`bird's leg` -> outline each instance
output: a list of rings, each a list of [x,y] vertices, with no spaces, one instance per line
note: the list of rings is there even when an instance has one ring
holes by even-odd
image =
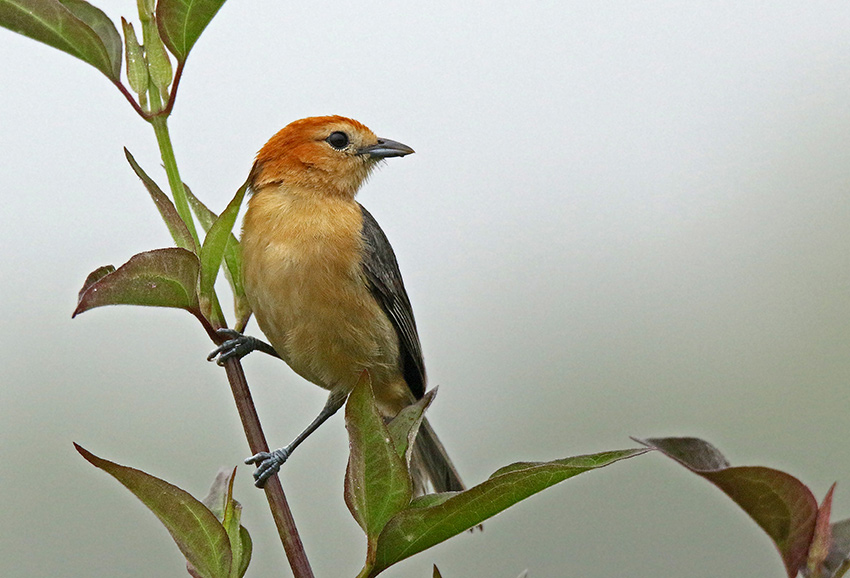
[[[218,335],[229,338],[207,356],[207,360],[211,361],[215,359],[216,363],[221,366],[230,358],[240,359],[253,351],[258,350],[270,355],[280,358],[280,356],[272,346],[254,337],[244,335],[232,329],[226,328],[215,330]]]
[[[319,414],[289,445],[271,452],[261,452],[245,460],[245,464],[254,464],[258,466],[254,474],[255,486],[261,488],[270,477],[278,472],[281,466],[288,458],[297,446],[316,430],[323,423],[341,408],[348,394],[348,390],[334,389],[330,394],[325,405]]]

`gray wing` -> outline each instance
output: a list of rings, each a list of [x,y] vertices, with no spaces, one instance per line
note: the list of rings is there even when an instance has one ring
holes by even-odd
[[[371,292],[390,320],[398,336],[400,352],[400,369],[409,388],[418,400],[424,395],[426,378],[420,342],[410,302],[406,292],[394,253],[386,236],[374,218],[361,204],[363,223],[361,234],[364,244],[363,270]]]

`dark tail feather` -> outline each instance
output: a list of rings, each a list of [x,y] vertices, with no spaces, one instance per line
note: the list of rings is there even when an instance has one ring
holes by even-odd
[[[441,442],[427,420],[423,419],[415,441],[411,458],[411,470],[415,495],[426,494],[428,481],[434,492],[463,491],[465,487]]]

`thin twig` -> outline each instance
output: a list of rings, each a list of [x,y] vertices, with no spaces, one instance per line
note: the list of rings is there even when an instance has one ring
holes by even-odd
[[[171,87],[169,98],[164,109],[159,114],[164,116],[168,116],[170,115],[175,103],[177,92],[182,75],[185,63],[185,59],[178,62],[174,78]]]
[[[274,475],[268,480],[264,487],[265,493],[286,554],[295,578],[313,578],[313,574],[278,476]],[[267,452],[269,448],[262,430],[258,415],[250,393],[243,369],[239,360],[232,357],[225,362],[226,372],[249,445],[251,453]]]
[[[143,110],[137,102],[135,98],[123,84],[120,80],[112,82],[115,85],[137,113],[145,120],[149,120],[150,115]]]

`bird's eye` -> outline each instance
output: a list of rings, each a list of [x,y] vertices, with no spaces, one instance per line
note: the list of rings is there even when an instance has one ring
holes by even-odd
[[[341,131],[337,131],[332,133],[327,137],[326,141],[334,148],[338,150],[344,149],[349,143],[349,138],[347,134]]]

